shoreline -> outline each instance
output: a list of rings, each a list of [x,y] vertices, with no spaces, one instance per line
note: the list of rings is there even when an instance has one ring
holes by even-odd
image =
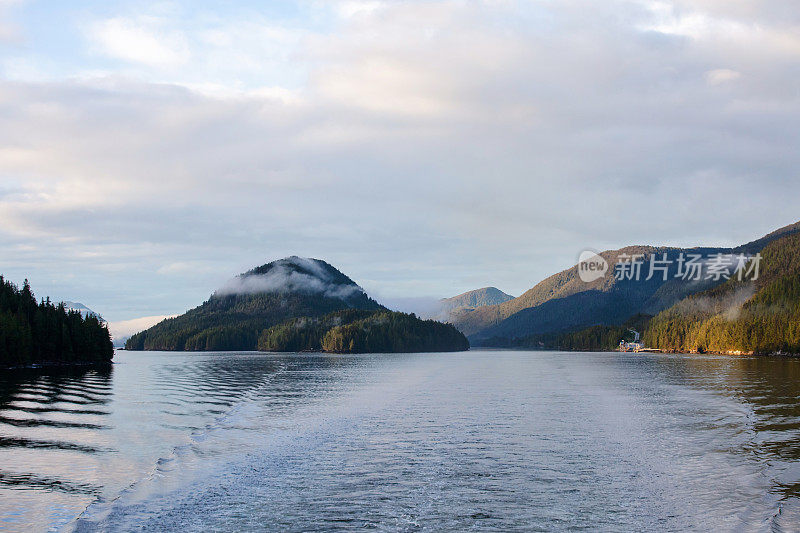
[[[114,360],[104,362],[73,362],[69,363],[61,362],[49,362],[33,363],[25,365],[18,365],[12,366],[4,365],[0,365],[0,371],[19,370],[33,370],[63,368],[97,367],[108,367],[114,365]]]
[[[554,348],[514,347],[504,347],[476,346],[471,349],[478,350],[526,351],[555,351],[575,353],[628,353],[640,355],[649,353],[672,354],[695,355],[713,355],[736,356],[773,357],[789,357],[793,358],[800,357],[800,353],[782,352],[759,353],[759,352],[735,350],[725,351],[715,351],[711,350],[701,351],[684,351],[653,348],[638,352],[628,351],[621,351],[617,349],[576,349]]]

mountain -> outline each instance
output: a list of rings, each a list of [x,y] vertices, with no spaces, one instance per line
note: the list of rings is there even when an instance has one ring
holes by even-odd
[[[100,315],[83,304],[78,302],[65,301],[63,304],[67,310],[73,310],[79,312],[83,317],[90,316],[94,316],[102,320]]]
[[[442,307],[447,310],[451,310],[459,308],[476,308],[491,305],[497,305],[515,298],[494,287],[487,287],[479,289],[469,291],[459,295],[441,300]]]
[[[445,322],[452,322],[454,314],[462,314],[467,313],[477,308],[487,306],[500,304],[515,298],[494,287],[485,287],[483,288],[470,291],[448,298],[441,299],[433,306],[421,314],[427,318]]]
[[[296,317],[317,317],[336,311],[348,309],[377,310],[385,309],[366,294],[355,282],[325,261],[294,256],[266,264],[239,275],[219,289],[204,303],[180,316],[163,320],[154,326],[131,337],[126,343],[126,350],[255,350],[262,330]]]
[[[458,351],[470,348],[466,338],[452,326],[429,320],[421,320],[414,315],[389,311],[369,297],[354,281],[324,261],[293,256],[260,266],[236,277],[215,292],[206,302],[182,315],[164,320],[152,327],[131,337],[125,344],[127,350],[243,350],[286,351],[319,350],[342,352]]]
[[[800,231],[800,221],[775,231],[759,239],[735,248],[700,248],[684,249],[669,247],[635,246],[598,253],[610,267],[601,277],[588,282],[581,280],[577,265],[547,278],[519,297],[500,304],[453,312],[452,323],[469,338],[474,345],[507,345],[510,340],[540,335],[575,331],[594,325],[620,325],[637,314],[654,315],[688,296],[714,287],[723,281],[714,279],[688,280],[672,277],[666,279],[656,276],[648,280],[617,279],[613,268],[620,258],[640,254],[646,265],[653,256],[666,259],[674,264],[681,254],[697,254],[708,257],[718,254],[754,254],[773,241]]]
[[[687,297],[654,317],[645,331],[644,340],[648,346],[665,350],[687,352],[742,353],[770,354],[775,353],[800,353],[800,233],[783,236],[766,244],[761,252],[762,258],[759,267],[759,275],[755,280],[733,278],[712,289]]]

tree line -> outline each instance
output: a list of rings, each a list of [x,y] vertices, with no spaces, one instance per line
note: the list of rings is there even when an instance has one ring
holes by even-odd
[[[332,328],[325,333],[321,343],[322,349],[327,352],[350,353],[380,353],[465,351],[469,349],[469,343],[465,336],[452,325],[430,320],[421,320],[413,314],[387,311],[377,312],[366,318],[347,324]]]
[[[113,357],[113,346],[107,326],[102,320],[91,314],[83,316],[80,312],[66,308],[63,303],[54,304],[48,297],[37,303],[27,279],[21,289],[0,276],[0,365],[13,366],[40,363],[51,363],[56,364],[109,362]]]
[[[331,312],[347,308],[349,304],[338,298],[332,298],[317,294],[294,292],[273,292],[247,295],[215,295],[199,306],[177,317],[167,319],[146,330],[133,335],[126,343],[127,350],[206,351],[235,351],[256,350],[260,334],[267,328],[298,316],[318,317]],[[375,309],[382,308],[375,301],[365,300],[363,304]]]
[[[372,311],[351,309],[332,313],[319,318],[307,317],[296,318],[265,330],[259,338],[258,349],[264,351],[321,351],[343,353],[384,353],[461,351],[469,349],[469,342],[454,326],[431,320],[422,320],[411,314],[389,311]]]

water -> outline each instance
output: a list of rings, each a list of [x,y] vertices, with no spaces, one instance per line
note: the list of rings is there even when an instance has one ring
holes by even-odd
[[[117,353],[112,369],[59,372],[5,372],[0,379],[0,529],[14,531],[76,530],[81,531],[172,531],[442,530],[783,531],[800,529],[800,360],[780,358],[474,351],[468,353],[343,356],[280,354]]]

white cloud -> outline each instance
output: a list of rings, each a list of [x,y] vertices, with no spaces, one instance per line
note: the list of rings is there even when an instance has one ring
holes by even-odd
[[[386,6],[387,2],[372,0],[347,0],[343,1],[340,1],[335,4],[337,13],[343,18],[347,19],[358,16],[366,16],[381,8]]]
[[[148,66],[161,68],[177,66],[186,63],[191,56],[185,39],[180,32],[173,30],[164,30],[160,28],[161,24],[159,20],[148,18],[137,19],[118,17],[97,22],[92,25],[90,32],[90,36],[95,42],[99,52],[111,57]]]
[[[113,322],[109,322],[109,330],[113,339],[117,340],[125,338],[144,330],[158,323],[167,318],[171,318],[176,315],[159,315],[157,316],[151,316],[141,317],[133,319]]]

